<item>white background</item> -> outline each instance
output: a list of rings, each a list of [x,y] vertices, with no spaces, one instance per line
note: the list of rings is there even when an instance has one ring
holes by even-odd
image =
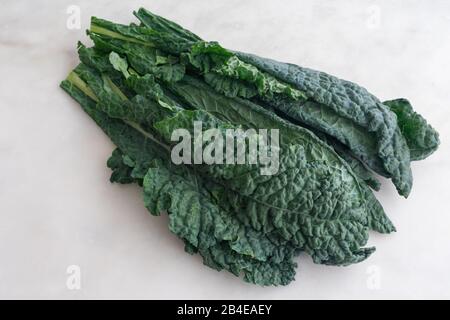
[[[450,1],[323,1],[272,0],[146,1],[32,1],[2,0],[0,18],[0,298],[151,298],[155,299],[178,298],[288,299],[335,298],[450,298],[450,161],[449,144],[450,98]],[[300,256],[296,281],[285,287],[259,287],[245,283],[226,272],[217,272],[202,265],[201,258],[184,253],[182,243],[167,230],[167,218],[150,216],[143,205],[139,188],[133,185],[125,186],[109,184],[110,171],[104,164],[114,147],[109,140],[71,98],[58,88],[58,84],[77,63],[76,40],[90,43],[85,34],[91,14],[124,23],[133,22],[132,10],[142,6],[176,21],[207,39],[220,41],[225,47],[246,51],[321,70],[361,84],[381,99],[407,97],[418,111],[440,132],[442,144],[439,150],[425,161],[413,163],[414,187],[407,201],[397,195],[391,183],[385,180],[377,196],[397,227],[398,233],[385,236],[372,234],[368,245],[376,245],[377,251],[365,262],[345,268],[314,265],[308,256]],[[73,4],[81,7],[81,30],[69,30],[66,26],[68,6]],[[69,290],[66,285],[69,265],[78,265],[81,269],[81,290]]]

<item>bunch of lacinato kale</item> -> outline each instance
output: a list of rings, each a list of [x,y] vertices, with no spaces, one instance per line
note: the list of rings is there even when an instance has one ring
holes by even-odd
[[[261,285],[286,285],[294,279],[296,266],[295,257],[302,252],[310,255],[315,263],[331,265],[347,265],[365,260],[376,248],[365,246],[370,230],[388,234],[395,229],[371,190],[378,190],[380,185],[372,172],[391,179],[401,196],[408,197],[412,184],[410,161],[424,159],[438,148],[438,133],[403,99],[381,102],[362,87],[321,72],[223,48],[216,42],[208,42],[176,24],[140,8],[135,14],[141,24],[122,25],[93,17],[88,33],[95,46],[90,48],[78,43],[80,63],[61,85],[95,121],[117,146],[106,165],[113,170],[111,182],[136,183],[143,187],[145,205],[153,215],[168,213],[170,230],[184,241],[186,252],[201,254],[205,265],[218,270],[225,269],[249,282]],[[201,121],[204,130],[214,128],[224,135],[228,129],[279,129],[278,171],[271,175],[261,173],[262,163],[247,161],[243,164],[234,165],[224,161],[210,164],[174,164],[171,158],[172,133],[180,127],[193,134],[195,121]]]

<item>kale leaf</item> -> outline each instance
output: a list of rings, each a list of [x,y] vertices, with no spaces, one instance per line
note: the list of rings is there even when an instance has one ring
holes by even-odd
[[[217,42],[207,42],[179,25],[143,9],[133,12],[142,24],[123,25],[93,17],[88,33],[94,43],[92,49],[78,43],[80,63],[60,85],[103,130],[117,147],[106,163],[112,171],[110,181],[123,184],[136,183],[142,187],[145,205],[152,215],[168,214],[169,229],[182,240],[188,253],[201,255],[205,265],[218,270],[226,270],[246,281],[261,285],[286,285],[295,278],[296,258],[303,251],[316,263],[331,265],[345,265],[364,261],[376,248],[366,247],[370,229],[385,234],[396,230],[369,187],[378,190],[380,185],[370,170],[392,179],[401,195],[408,196],[412,185],[410,161],[422,159],[435,151],[439,143],[438,133],[403,99],[381,102],[360,86],[317,71],[223,48]],[[228,129],[277,129],[280,133],[280,143],[267,151],[279,154],[278,171],[271,175],[261,174],[264,164],[247,160],[239,165],[227,164],[225,154],[217,163],[196,165],[193,153],[190,163],[176,164],[171,160],[172,141],[171,136],[175,129],[183,129],[192,134],[198,120],[208,129],[216,128],[225,139]]]

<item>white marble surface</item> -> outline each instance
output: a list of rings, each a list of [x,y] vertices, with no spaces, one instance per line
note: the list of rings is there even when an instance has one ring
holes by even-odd
[[[144,1],[45,1],[3,0],[0,15],[0,207],[0,298],[56,298],[69,299],[92,298],[249,298],[253,299],[352,298],[450,298],[450,155],[448,138],[450,134],[450,1],[360,1],[235,0],[183,1],[162,0]],[[399,197],[390,183],[384,181],[382,191],[376,194],[398,228],[398,233],[389,236],[371,235],[369,245],[377,245],[377,252],[365,262],[345,268],[314,265],[308,257],[301,257],[296,281],[286,287],[262,288],[247,284],[225,272],[219,273],[203,266],[199,258],[185,254],[180,242],[167,231],[167,219],[151,217],[145,210],[138,187],[113,185],[108,182],[110,172],[104,165],[113,147],[105,135],[57,85],[77,62],[75,46],[78,39],[88,42],[84,32],[91,14],[122,22],[133,21],[131,11],[143,5],[164,16],[174,19],[207,39],[220,41],[223,45],[322,70],[363,85],[382,99],[408,97],[414,105],[439,131],[443,140],[440,150],[426,161],[412,164],[415,184],[408,200]],[[82,25],[80,30],[69,30],[66,26],[68,5],[78,5],[81,9]],[[78,265],[81,269],[81,290],[69,290],[66,285],[69,265]],[[371,281],[378,276],[379,287]]]

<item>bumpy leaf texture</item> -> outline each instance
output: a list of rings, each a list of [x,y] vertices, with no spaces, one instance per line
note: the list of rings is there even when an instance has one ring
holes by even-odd
[[[123,183],[138,182],[144,186],[145,204],[153,214],[168,212],[170,219],[169,229],[185,241],[188,252],[197,252],[203,257],[205,264],[217,269],[225,269],[237,275],[244,274],[244,279],[261,285],[286,284],[293,279],[295,264],[292,259],[300,250],[309,253],[317,263],[344,265],[361,261],[372,252],[374,248],[361,248],[367,241],[369,227],[385,232],[393,231],[393,227],[375,198],[367,197],[370,193],[344,162],[327,146],[306,130],[295,129],[298,140],[293,139],[282,150],[279,173],[273,176],[261,176],[259,168],[252,165],[235,166],[219,165],[194,167],[171,165],[167,148],[170,133],[177,128],[191,128],[194,120],[200,120],[212,127],[226,128],[239,122],[224,122],[211,114],[201,106],[195,110],[184,110],[174,102],[171,109],[157,103],[164,91],[157,83],[149,81],[149,74],[138,78],[151,85],[148,90],[131,98],[127,97],[112,80],[112,76],[92,67],[80,65],[62,85],[98,123],[118,147],[107,163],[113,170],[111,180]],[[255,110],[270,117],[266,124],[273,122],[276,127],[286,126],[286,134],[290,129],[290,124],[284,122],[262,108],[255,105]],[[225,114],[235,100],[222,96],[224,104],[216,103],[216,114]],[[133,82],[125,81],[131,91]],[[153,118],[148,122],[146,114],[152,114]],[[167,95],[167,103],[174,101]],[[143,100],[152,98],[153,103]]]
[[[409,117],[406,121],[402,119],[398,121],[394,114],[399,115],[399,109],[382,103],[365,89],[351,82],[342,80],[325,73],[240,52],[233,52],[220,47],[217,43],[202,42],[201,38],[195,35],[184,39],[198,42],[189,49],[188,57],[191,63],[203,74],[205,81],[218,91],[230,96],[239,96],[245,98],[259,97],[281,116],[295,123],[307,126],[334,138],[347,148],[351,158],[357,158],[370,168],[379,174],[392,179],[401,195],[408,196],[412,185],[412,177],[409,161],[425,158],[437,148],[439,141],[437,132],[426,124],[425,120],[413,111],[411,107],[402,107],[401,117]],[[136,15],[144,25],[153,30],[164,31],[157,22],[159,17],[141,8]],[[185,30],[179,26],[171,30],[172,34],[182,38]]]
[[[389,107],[391,111],[396,114],[399,127],[408,144],[411,156],[411,160],[420,160],[424,159],[434,152],[439,147],[439,136],[436,130],[433,129],[422,116],[415,112],[407,99],[397,99],[395,100],[386,101],[382,103]]]
[[[378,190],[379,183],[369,169],[392,179],[400,194],[407,196],[413,183],[408,161],[424,158],[433,152],[439,144],[438,134],[402,99],[382,103],[361,87],[320,72],[222,48],[218,43],[205,41],[177,24],[142,9],[135,13],[142,25],[121,25],[93,17],[88,34],[94,42],[95,48],[87,48],[79,42],[78,51],[81,62],[61,85],[82,107],[112,140],[117,147],[107,162],[112,171],[111,182],[136,183],[143,187],[145,205],[153,215],[168,214],[170,230],[182,240],[188,253],[202,255],[204,264],[217,270],[226,270],[252,283],[263,285],[286,285],[295,278],[295,256],[304,251],[317,263],[332,265],[346,265],[362,261],[375,250],[365,247],[370,229],[383,233],[396,230],[368,186]],[[262,164],[249,162],[239,165],[226,164],[226,160],[210,165],[173,164],[171,160],[172,131],[181,128],[193,133],[195,121],[202,121],[205,130],[215,127],[224,137],[228,129],[276,129],[280,131],[280,146],[268,151],[279,152],[279,170],[273,175],[261,175]]]

